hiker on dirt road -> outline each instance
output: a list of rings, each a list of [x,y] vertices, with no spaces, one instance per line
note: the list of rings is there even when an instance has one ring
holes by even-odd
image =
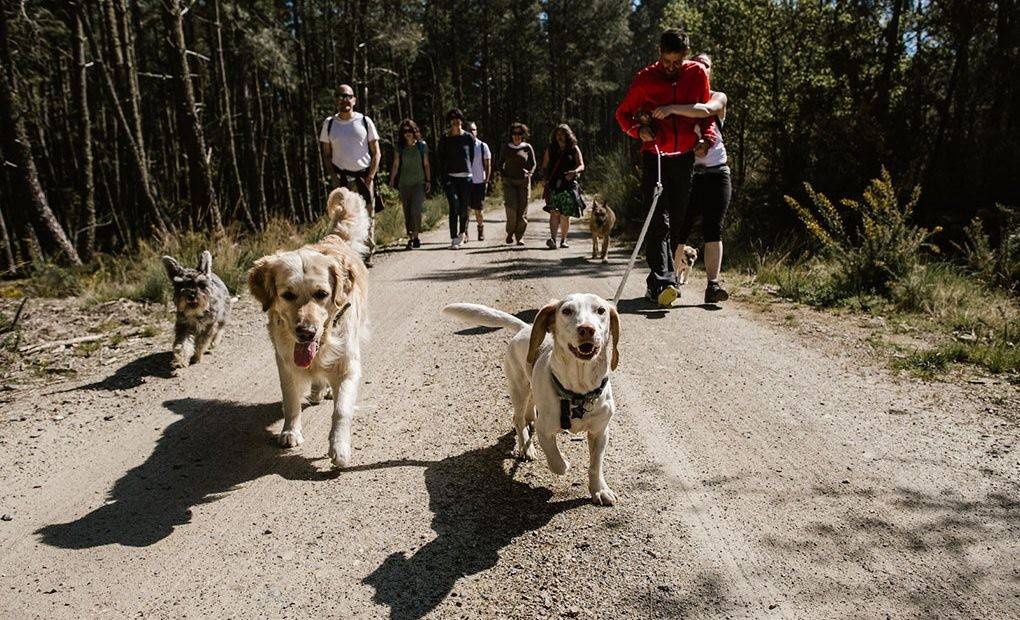
[[[537,166],[537,159],[533,148],[527,141],[529,131],[527,126],[519,122],[515,122],[510,127],[510,141],[502,146],[500,154],[500,169],[502,178],[504,203],[506,214],[506,244],[511,244],[524,245],[522,240],[527,227],[527,211],[530,198],[530,188],[531,178]]]
[[[693,118],[708,118],[714,122],[719,137],[709,148],[708,144],[697,147],[690,202],[685,218],[677,234],[676,244],[686,244],[697,218],[701,217],[704,246],[704,262],[707,279],[704,303],[718,303],[728,299],[728,294],[719,282],[723,254],[722,237],[723,218],[731,200],[731,182],[726,151],[722,137],[728,99],[725,93],[713,91],[707,104],[679,104],[660,108],[653,113],[654,118],[666,118],[672,114]],[[711,77],[712,60],[707,54],[698,54],[692,60],[703,65]]]
[[[488,184],[491,179],[492,163],[492,156],[489,146],[478,138],[477,124],[473,122],[467,122],[467,131],[476,139],[474,157],[472,164],[472,183],[470,209],[474,211],[477,223],[478,241],[484,240],[483,204]]]
[[[431,181],[431,169],[426,142],[422,139],[418,125],[412,119],[405,119],[400,123],[395,150],[395,155],[390,174],[391,186],[399,192],[405,219],[405,226],[408,238],[406,249],[419,248],[421,244],[419,236],[421,229],[422,213],[425,197],[430,189]]]
[[[689,201],[696,146],[700,143],[710,146],[718,139],[711,119],[693,119],[677,115],[657,119],[652,116],[655,110],[667,105],[705,103],[710,100],[709,77],[702,64],[687,60],[689,41],[686,34],[676,29],[667,29],[660,37],[659,60],[639,71],[615,114],[618,124],[625,133],[642,141],[642,191],[645,204],[650,206],[659,175],[657,152],[661,154],[661,181],[663,189],[647,233],[645,251],[650,272],[647,279],[647,297],[663,306],[669,306],[679,297],[673,256],[679,235],[670,235],[673,228],[680,229]]]
[[[467,240],[467,227],[472,181],[471,171],[475,152],[475,138],[463,129],[464,114],[459,108],[453,108],[447,112],[446,117],[449,127],[448,131],[441,137],[436,150],[436,157],[442,174],[440,178],[449,204],[449,222],[451,242],[450,249],[460,249],[462,243]]]
[[[575,135],[567,124],[561,124],[553,130],[549,144],[543,155],[542,169],[545,176],[545,194],[546,206],[542,208],[550,214],[550,238],[545,242],[550,249],[556,249],[557,230],[559,233],[559,248],[568,248],[567,237],[569,231],[570,217],[581,217],[583,208],[583,204],[577,179],[585,167],[582,155]]]
[[[342,83],[337,89],[336,100],[337,112],[324,120],[319,138],[322,146],[323,162],[329,162],[330,171],[337,186],[341,186],[357,192],[365,198],[369,217],[368,254],[365,258],[365,265],[371,268],[375,251],[375,212],[381,210],[381,199],[375,191],[374,182],[380,161],[379,136],[375,125],[370,118],[354,110],[357,100],[352,87]]]

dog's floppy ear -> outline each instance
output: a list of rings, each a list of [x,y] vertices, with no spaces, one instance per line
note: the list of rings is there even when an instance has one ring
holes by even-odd
[[[329,269],[332,281],[333,291],[332,299],[336,307],[339,308],[344,305],[349,298],[353,291],[355,280],[354,272],[351,268],[349,260],[344,257],[337,256],[333,258],[330,264]]]
[[[620,319],[619,314],[615,306],[609,305],[610,317],[610,328],[612,341],[611,370],[616,370],[619,362],[619,355],[618,348],[620,329]]]
[[[198,265],[197,270],[208,278],[212,274],[212,255],[207,249],[201,253]]]
[[[264,256],[256,261],[248,274],[248,281],[249,289],[252,294],[261,304],[264,312],[268,310],[276,296],[276,290],[274,281],[272,275],[273,256]]]
[[[548,304],[541,309],[534,320],[530,337],[529,348],[527,358],[528,365],[533,365],[538,357],[539,351],[545,337],[549,330],[550,322],[555,319],[555,315],[559,308],[560,304],[560,300],[551,300]]]
[[[179,262],[171,256],[166,255],[161,258],[168,277],[172,280],[176,277],[180,277],[182,275],[183,269]]]

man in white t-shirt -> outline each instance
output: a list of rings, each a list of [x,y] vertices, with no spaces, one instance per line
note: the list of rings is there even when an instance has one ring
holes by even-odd
[[[337,90],[336,103],[337,113],[326,118],[323,122],[319,138],[322,147],[323,159],[337,186],[344,186],[362,195],[365,199],[370,219],[368,245],[369,252],[365,259],[365,265],[371,267],[375,249],[375,213],[382,205],[374,190],[374,180],[380,161],[379,135],[373,121],[365,115],[354,111],[356,100],[352,86],[341,84]]]
[[[477,124],[470,121],[467,125],[467,131],[476,138],[474,157],[471,164],[472,186],[470,208],[474,211],[477,223],[478,241],[484,240],[483,202],[488,184],[491,178],[491,152],[489,146],[477,137]]]

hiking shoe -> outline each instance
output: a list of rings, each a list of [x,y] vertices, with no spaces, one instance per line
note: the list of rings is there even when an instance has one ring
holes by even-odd
[[[523,246],[526,244],[523,242],[524,241],[519,239],[516,241],[516,245],[519,246]]]
[[[505,240],[505,244],[510,245],[514,244],[514,237],[512,234],[507,236]]]
[[[704,302],[712,304],[722,302],[727,300],[729,296],[726,290],[722,288],[720,284],[716,281],[709,281],[705,291]]]
[[[468,235],[465,230],[465,232],[462,232],[459,238],[459,243],[457,244],[465,243],[469,242]]]
[[[461,241],[460,237],[456,237],[451,239],[451,243],[450,248],[455,250],[460,249]]]
[[[409,238],[406,244],[405,249],[412,249],[414,246],[414,240]]]
[[[561,248],[569,248],[569,246],[566,242],[565,239],[563,240],[561,240],[559,246]]]
[[[412,247],[415,248],[419,248],[421,247],[421,243],[420,238],[417,237],[412,240]]]
[[[477,226],[478,234],[478,238],[477,236],[478,241],[483,241],[484,239],[484,227],[483,225],[479,225]]]
[[[669,284],[660,291],[656,299],[658,303],[661,307],[670,307],[680,296],[680,291],[675,285]]]
[[[546,240],[546,244],[549,249],[556,249],[557,247],[555,239],[551,238]]]

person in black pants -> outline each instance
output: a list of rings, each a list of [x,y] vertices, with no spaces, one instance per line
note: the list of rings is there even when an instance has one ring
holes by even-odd
[[[642,184],[644,199],[650,205],[658,177],[657,155],[661,153],[661,181],[664,189],[652,217],[646,239],[646,257],[650,272],[646,281],[648,298],[667,308],[679,297],[673,255],[676,241],[671,238],[672,228],[678,228],[683,221],[690,193],[695,148],[710,146],[716,140],[715,127],[706,119],[694,119],[675,114],[671,108],[677,104],[707,103],[710,96],[709,77],[703,65],[687,60],[689,40],[686,34],[676,29],[667,29],[660,37],[659,60],[639,71],[615,113],[616,122],[626,134],[642,141]]]
[[[464,116],[460,109],[454,108],[447,113],[446,119],[449,124],[449,131],[441,137],[436,152],[442,173],[442,182],[449,206],[449,222],[451,241],[451,249],[459,249],[462,243],[467,240],[467,226],[472,184],[471,168],[475,152],[475,138],[462,128]]]

